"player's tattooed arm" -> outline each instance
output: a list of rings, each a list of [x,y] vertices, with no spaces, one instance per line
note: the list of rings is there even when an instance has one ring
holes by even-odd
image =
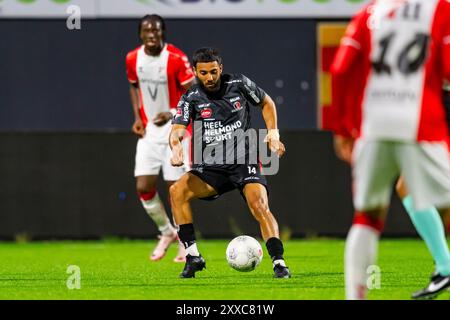
[[[278,157],[282,157],[286,150],[284,144],[280,141],[280,137],[279,132],[277,125],[277,113],[275,104],[271,97],[266,93],[261,106],[262,110],[262,114],[267,127],[268,133],[263,142],[267,142],[271,151],[277,153]]]
[[[145,127],[142,120],[140,116],[140,112],[139,110],[140,106],[139,91],[139,87],[137,83],[132,83],[129,88],[132,107],[135,120],[132,127],[132,131],[137,135],[140,137],[143,137],[145,133]]]
[[[186,130],[186,126],[181,124],[173,124],[169,138],[169,144],[172,151],[171,164],[176,167],[181,166],[184,164],[183,148],[181,142],[185,134]]]

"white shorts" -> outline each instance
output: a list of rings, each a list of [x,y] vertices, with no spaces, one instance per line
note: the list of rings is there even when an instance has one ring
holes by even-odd
[[[170,161],[172,153],[168,143],[155,142],[151,139],[145,137],[138,140],[136,151],[135,164],[135,177],[139,176],[154,175],[158,175],[162,167],[164,181],[176,181],[185,173],[189,170],[189,139],[184,139],[183,142],[185,165],[181,167],[175,167],[171,165]]]
[[[424,142],[414,143],[387,141],[367,141],[361,139],[356,142],[353,154],[353,197],[355,209],[361,211],[376,209],[388,206],[393,184],[400,174],[404,177],[408,192],[413,197],[415,210],[423,210],[433,206],[440,208],[450,207],[450,156],[446,142],[438,143]]]

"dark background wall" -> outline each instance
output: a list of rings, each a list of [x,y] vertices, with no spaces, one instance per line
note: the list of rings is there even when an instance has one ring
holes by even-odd
[[[10,239],[19,234],[26,233],[34,239],[71,238],[97,238],[111,235],[133,237],[148,237],[156,235],[157,230],[142,208],[136,195],[133,176],[135,138],[131,134],[79,133],[40,133],[26,134],[10,133],[0,135],[0,239]],[[297,236],[344,236],[351,224],[353,212],[351,203],[349,167],[337,160],[333,152],[331,135],[325,132],[309,131],[281,132],[287,149],[287,155],[281,160],[279,174],[268,177],[271,209],[277,217],[282,233]],[[258,226],[238,192],[234,191],[212,202],[196,201],[193,206],[197,228],[204,237],[228,237],[232,235],[246,233],[259,236]],[[406,215],[395,201],[387,224],[386,235],[402,236],[415,234]],[[160,183],[162,198],[167,199],[164,185]]]
[[[81,31],[68,31],[65,20],[0,20],[0,130],[78,130],[83,129],[98,130],[113,129],[128,130],[132,120],[125,69],[125,55],[139,45],[136,20],[83,20]],[[311,20],[168,20],[168,40],[184,50],[190,56],[200,46],[215,46],[223,52],[226,71],[243,73],[254,80],[276,100],[280,109],[280,124],[287,129],[312,128],[316,127],[316,116],[315,21]]]

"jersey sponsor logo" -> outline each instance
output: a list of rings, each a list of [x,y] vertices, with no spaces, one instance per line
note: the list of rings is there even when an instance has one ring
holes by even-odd
[[[175,116],[175,118],[181,117],[182,115],[182,109],[181,108],[177,108],[177,112]]]
[[[391,88],[386,89],[375,89],[370,91],[370,98],[378,102],[383,101],[394,101],[398,103],[401,102],[414,102],[418,101],[419,97],[418,97],[417,93],[411,90],[398,90]]]
[[[212,115],[212,109],[210,108],[204,108],[200,113],[200,114],[203,119],[210,118]]]
[[[184,103],[183,114],[183,120],[186,122],[190,121],[189,120],[189,103],[187,102]]]
[[[245,84],[245,89],[246,87],[247,91],[249,94],[257,104],[259,104],[261,100],[258,98],[254,91],[250,89],[251,88],[246,85]]]
[[[241,103],[239,101],[235,101],[237,102],[234,102],[233,106],[236,112],[237,111],[238,111],[242,109],[243,108]]]
[[[206,119],[203,123],[204,130],[203,131],[203,137],[204,141],[208,144],[215,142],[225,141],[232,138],[234,133],[242,127],[242,122],[238,120],[234,123],[225,125],[221,121],[217,121],[211,122],[206,120],[212,120],[210,119]]]
[[[230,101],[232,103],[236,101],[239,101],[240,99],[240,97],[234,97],[236,98],[231,98]]]
[[[148,85],[147,88],[151,98],[152,98],[153,101],[155,101],[157,97],[158,93],[158,84],[156,84],[152,90],[152,85]]]
[[[198,108],[201,109],[209,107],[211,104],[212,103],[206,103],[198,105]]]

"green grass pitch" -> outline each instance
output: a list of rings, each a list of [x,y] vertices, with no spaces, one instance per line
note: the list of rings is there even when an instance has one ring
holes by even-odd
[[[176,246],[172,246],[164,260],[157,262],[149,262],[148,255],[156,242],[150,241],[47,242],[36,242],[20,244],[12,243],[0,243],[0,299],[150,299],[155,300],[240,299],[269,300],[276,299],[303,300],[344,299],[343,253],[344,249],[344,240],[321,239],[319,240],[293,240],[285,242],[285,258],[293,274],[292,279],[273,279],[270,260],[264,246],[264,258],[260,266],[253,272],[241,273],[230,268],[225,259],[226,240],[198,240],[199,248],[206,260],[207,269],[198,273],[196,279],[178,279],[184,265],[171,262],[176,253]],[[411,292],[423,287],[428,282],[428,278],[433,269],[433,263],[423,242],[416,240],[382,240],[380,244],[378,265],[381,270],[381,287],[370,291],[369,299],[409,299]],[[81,289],[68,290],[66,283],[71,274],[66,273],[70,264],[80,267],[81,281]],[[450,299],[450,292],[441,295],[439,299]]]

